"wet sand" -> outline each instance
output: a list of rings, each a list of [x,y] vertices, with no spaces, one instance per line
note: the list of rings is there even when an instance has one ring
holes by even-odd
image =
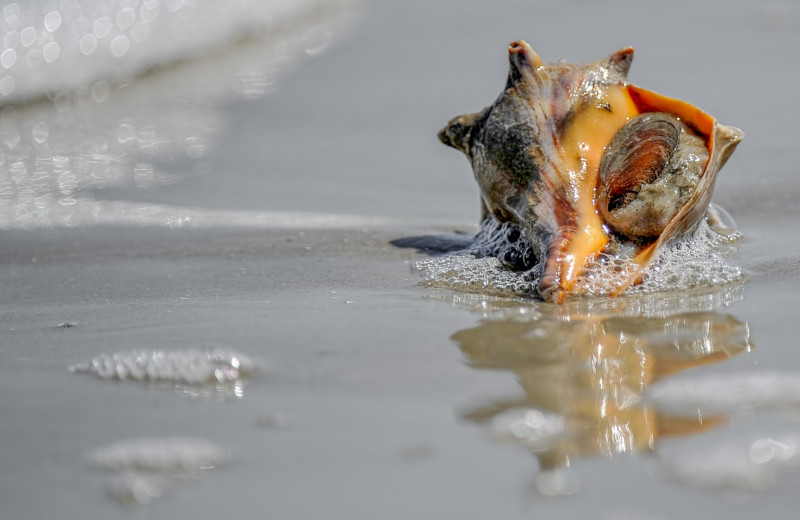
[[[796,474],[780,474],[776,487],[765,494],[747,490],[694,490],[658,476],[658,465],[698,442],[715,443],[793,431],[794,412],[740,411],[706,419],[705,427],[692,418],[647,424],[653,412],[637,408],[606,418],[630,429],[633,445],[615,456],[602,448],[602,421],[566,450],[580,492],[568,499],[549,499],[536,490],[536,475],[546,468],[524,448],[493,439],[486,421],[505,404],[575,412],[586,422],[601,401],[594,379],[583,374],[595,338],[574,329],[593,320],[576,311],[570,329],[558,318],[559,310],[534,306],[495,302],[468,295],[420,288],[409,264],[421,255],[387,245],[389,240],[414,229],[326,230],[175,230],[95,228],[5,235],[15,254],[3,262],[3,287],[15,287],[14,305],[4,305],[3,393],[4,439],[13,439],[14,448],[3,453],[2,487],[9,516],[47,516],[57,509],[94,519],[120,514],[119,505],[105,496],[108,474],[90,469],[84,455],[109,443],[128,438],[186,436],[208,439],[232,451],[232,462],[170,489],[167,496],[148,506],[148,515],[166,518],[215,517],[233,509],[241,514],[309,518],[336,511],[352,517],[460,516],[474,518],[496,514],[519,519],[537,513],[562,517],[637,515],[749,517],[760,512],[789,513]],[[227,348],[248,354],[260,363],[259,373],[246,381],[241,399],[198,398],[166,385],[108,381],[69,372],[66,367],[104,353],[142,349],[171,350]],[[720,306],[715,299],[699,298],[693,310],[711,306],[713,320],[738,322],[735,337],[717,338],[705,362],[679,349],[655,364],[669,374],[709,362],[699,374],[774,370],[799,372],[786,318],[759,305],[785,283],[767,281],[756,291],[757,277],[744,290],[733,288]],[[642,369],[635,349],[609,357],[618,367],[606,384],[637,387],[630,379]],[[546,327],[550,343],[525,340],[536,327]],[[630,336],[637,325],[623,321],[621,326]],[[663,432],[671,424],[685,435]],[[489,348],[489,359],[474,350]]]
[[[800,182],[795,178],[794,121],[800,112],[790,101],[800,72],[789,66],[798,43],[800,11],[790,4],[725,3],[710,2],[688,9],[689,2],[647,3],[577,1],[557,4],[451,5],[439,3],[419,7],[381,1],[366,5],[352,33],[323,56],[302,60],[271,94],[255,101],[228,98],[217,105],[223,122],[200,174],[147,190],[121,186],[92,191],[93,200],[167,205],[151,220],[118,212],[111,222],[28,229],[12,225],[0,231],[0,417],[0,503],[7,518],[111,518],[142,514],[152,518],[211,518],[231,515],[282,518],[661,518],[793,518],[798,473],[755,456],[753,447],[800,432],[798,406],[776,406],[766,391],[756,406],[731,398],[726,412],[674,414],[635,400],[658,382],[780,372],[800,386],[800,352],[796,348],[796,306],[800,282]],[[476,230],[478,194],[464,158],[436,142],[435,131],[453,115],[480,108],[496,96],[504,81],[506,44],[522,36],[546,59],[590,60],[630,43],[637,48],[631,81],[693,102],[746,132],[746,140],[719,177],[715,199],[734,216],[744,236],[732,261],[748,271],[748,283],[681,298],[659,294],[625,308],[562,308],[423,287],[412,265],[427,254],[389,244],[398,238]],[[89,467],[86,453],[124,438],[176,436],[207,438],[230,452],[229,462],[171,483],[163,497],[129,512],[106,493],[112,474]],[[198,396],[169,384],[106,381],[67,369],[105,352],[217,348],[239,351],[259,362],[259,372],[245,381],[241,397]],[[495,438],[491,420],[500,410],[532,406],[564,417],[574,433],[536,448]],[[699,464],[700,481],[680,476],[686,456]],[[771,94],[760,93],[742,74],[762,75]],[[189,226],[162,217],[168,213],[197,215]],[[286,211],[304,212],[289,220],[273,216]],[[725,449],[719,459],[703,459],[719,447]],[[547,473],[567,463],[569,472]],[[175,170],[192,169],[176,159]]]

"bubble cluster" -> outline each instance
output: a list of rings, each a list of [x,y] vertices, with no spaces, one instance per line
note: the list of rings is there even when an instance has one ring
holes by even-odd
[[[535,296],[540,274],[536,268],[515,269],[501,259],[527,250],[531,246],[516,234],[519,228],[511,224],[501,224],[487,219],[482,225],[473,245],[463,252],[417,262],[416,267],[425,277],[422,285],[504,296]],[[744,276],[740,269],[728,263],[727,258],[732,249],[731,244],[737,238],[736,234],[721,235],[712,230],[704,220],[692,234],[668,244],[641,274],[641,282],[626,289],[625,294],[644,294],[672,290],[686,290],[700,287],[719,286],[741,281]],[[616,292],[640,267],[623,252],[615,256],[602,254],[584,271],[575,284],[576,292],[590,296],[606,296]]]
[[[658,383],[648,390],[647,400],[659,409],[669,413],[693,416],[698,413],[707,414],[731,413],[743,410],[794,408],[800,407],[800,373],[768,372],[706,375],[702,377],[671,379]]]
[[[519,443],[534,451],[551,449],[566,432],[564,417],[558,414],[531,408],[513,408],[493,417],[491,425],[494,435],[500,439]]]
[[[416,269],[423,273],[423,286],[447,288],[463,291],[502,296],[517,296],[534,295],[538,277],[529,274],[512,271],[507,269],[494,257],[476,257],[469,254],[455,254],[416,262]]]
[[[157,473],[195,473],[206,467],[213,467],[227,460],[227,452],[213,442],[202,439],[177,437],[179,438],[143,438],[120,441],[95,450],[87,456],[92,467],[112,471],[135,470]]]
[[[796,470],[800,464],[800,435],[796,432],[764,436],[753,439],[739,439],[720,442],[713,446],[707,446],[702,449],[689,449],[658,462],[657,467],[665,477],[697,488],[706,489],[765,491],[773,487],[782,473]]]
[[[255,372],[255,364],[246,357],[239,354],[220,350],[208,351],[184,350],[186,351],[131,351],[100,355],[88,362],[71,366],[70,370],[74,372],[92,374],[103,380],[129,380],[154,383],[172,383],[188,393],[200,394],[203,387],[216,389],[215,394],[228,395],[235,397],[243,397],[243,378]]]
[[[228,451],[207,439],[176,437],[174,438],[143,438],[124,440],[99,448],[88,454],[87,459],[92,467],[112,473],[107,482],[107,489],[110,495],[124,505],[145,505],[164,495],[173,484],[188,477],[195,477],[203,471],[211,469],[228,461],[229,457]]]
[[[491,256],[496,258],[507,268],[519,271],[528,270],[535,266],[537,262],[536,254],[532,246],[525,238],[524,233],[520,226],[510,222],[501,223],[491,218],[487,218],[483,223],[468,252],[477,257]]]

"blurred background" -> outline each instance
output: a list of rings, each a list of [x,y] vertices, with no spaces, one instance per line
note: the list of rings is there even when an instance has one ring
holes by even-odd
[[[719,201],[745,207],[752,198],[743,196],[771,182],[795,182],[790,157],[796,136],[794,90],[799,74],[796,63],[800,7],[791,2],[713,1],[632,2],[623,0],[410,2],[338,0],[233,1],[220,4],[198,0],[128,0],[102,1],[38,0],[2,3],[3,34],[0,61],[0,221],[2,227],[57,226],[96,222],[161,222],[188,212],[167,207],[260,212],[298,211],[474,222],[477,218],[477,191],[464,157],[438,144],[435,134],[452,116],[480,109],[494,100],[505,82],[507,43],[522,37],[546,60],[591,61],[630,44],[637,50],[629,81],[698,105],[723,122],[743,128],[748,137],[718,181]]]

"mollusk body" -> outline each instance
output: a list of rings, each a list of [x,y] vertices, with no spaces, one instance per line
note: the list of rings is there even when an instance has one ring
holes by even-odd
[[[565,296],[579,291],[575,282],[600,255],[628,251],[638,268],[617,284],[616,294],[638,280],[644,268],[664,245],[693,231],[706,215],[717,173],[743,136],[741,130],[718,123],[714,118],[693,105],[626,83],[634,49],[626,48],[598,61],[580,65],[566,63],[544,64],[526,42],[518,41],[509,46],[510,69],[505,89],[494,104],[477,113],[456,117],[438,134],[442,142],[464,152],[470,160],[481,194],[485,216],[520,225],[533,249],[539,296],[548,301],[562,301]]]

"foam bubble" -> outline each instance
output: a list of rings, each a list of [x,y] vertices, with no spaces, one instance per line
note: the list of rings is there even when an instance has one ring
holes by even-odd
[[[552,448],[565,433],[565,421],[563,416],[549,412],[531,408],[516,408],[497,415],[492,418],[492,431],[497,438],[519,443],[534,451],[544,450]]]
[[[660,410],[673,414],[694,415],[699,411],[705,414],[729,413],[745,409],[796,408],[800,405],[800,373],[762,372],[751,373],[706,375],[701,377],[672,379],[658,383],[649,389],[647,399]]]
[[[738,439],[679,453],[657,463],[657,467],[664,476],[691,486],[705,489],[709,488],[735,490],[764,491],[774,486],[780,473],[789,470],[795,470],[800,462],[800,452],[796,449],[800,441],[800,436],[796,431],[774,435],[767,435],[754,439]]]
[[[177,437],[173,438],[142,438],[119,441],[95,450],[87,456],[89,463],[95,468],[113,471],[139,471],[168,474],[192,474],[219,465],[227,460],[227,452],[214,443],[205,439]]]
[[[202,472],[229,461],[228,451],[207,439],[175,437],[173,438],[143,438],[122,440],[95,450],[87,455],[88,462],[93,468],[112,473],[106,481],[108,494],[124,505],[146,505],[165,494],[167,490],[180,480],[196,477]]]
[[[219,350],[211,351],[186,350],[169,352],[159,351],[131,351],[100,355],[88,362],[71,366],[70,370],[74,372],[92,374],[103,380],[131,380],[146,383],[162,383],[171,384],[188,394],[208,396],[230,396],[239,398],[243,396],[243,379],[255,371],[255,364],[246,357],[236,353]]]

